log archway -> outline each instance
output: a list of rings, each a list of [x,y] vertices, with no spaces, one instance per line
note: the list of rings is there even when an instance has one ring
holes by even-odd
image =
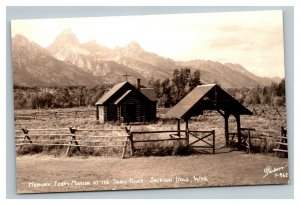
[[[219,86],[215,84],[211,84],[209,85],[202,85],[195,88],[186,96],[178,103],[172,108],[168,111],[165,117],[168,118],[173,118],[177,119],[177,126],[178,132],[180,129],[180,120],[183,119],[186,125],[186,129],[187,131],[189,126],[188,124],[190,119],[194,116],[203,115],[203,110],[216,110],[224,119],[224,124],[225,142],[227,147],[230,141],[229,136],[229,129],[228,120],[231,115],[236,119],[236,126],[238,142],[238,147],[241,147],[241,122],[240,115],[252,115],[252,112],[225,91]]]

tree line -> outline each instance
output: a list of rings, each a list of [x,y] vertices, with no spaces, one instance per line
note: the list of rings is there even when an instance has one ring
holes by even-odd
[[[175,105],[192,90],[196,87],[196,86],[204,84],[201,82],[201,74],[200,70],[196,70],[192,73],[190,69],[188,68],[183,68],[181,69],[175,69],[173,73],[172,78],[167,78],[163,80],[151,78],[149,82],[150,87],[153,87],[155,92],[158,99],[158,106],[161,107],[171,107]]]
[[[193,74],[189,68],[185,68],[178,70],[179,69],[174,70],[172,78],[168,78],[164,80],[156,79],[151,79],[149,83],[154,89],[158,99],[158,106],[163,107],[171,107],[178,103],[180,100],[198,85],[204,84],[201,80],[201,74],[200,70],[195,70]],[[252,88],[233,88],[229,89],[223,88],[225,90],[235,98],[241,103],[249,105],[265,104],[270,105],[277,106],[281,106],[285,105],[285,79],[283,79],[278,83],[273,82],[270,86],[259,86]],[[217,84],[222,87],[222,84],[218,83]]]
[[[85,106],[94,106],[97,101],[111,86],[107,85],[98,85],[100,86],[88,87],[83,86],[61,87],[37,87],[31,88],[14,86],[14,101],[16,109],[67,108]],[[193,72],[188,68],[183,68],[174,70],[172,77],[164,79],[165,80],[151,78],[148,83],[149,87],[153,87],[158,99],[158,107],[171,107],[176,104],[192,90],[198,85],[202,85],[200,69]],[[273,83],[269,86],[258,86],[254,88],[242,88],[224,89],[240,102],[248,105],[251,104],[264,104],[280,106],[285,105],[285,81],[284,79],[279,83]],[[221,86],[223,85],[219,84],[217,85]]]
[[[38,109],[45,108],[43,109],[54,108],[67,108],[85,106],[94,106],[97,101],[104,93],[108,86],[101,86],[87,87],[83,86],[61,87],[37,87],[31,88],[14,86],[14,103],[16,109]]]
[[[248,105],[250,104],[255,105],[259,104],[263,104],[275,106],[284,106],[286,101],[285,84],[285,79],[283,79],[278,83],[273,82],[270,86],[258,86],[254,88],[244,88],[236,89],[238,88],[232,89],[228,89],[227,91],[240,102]]]

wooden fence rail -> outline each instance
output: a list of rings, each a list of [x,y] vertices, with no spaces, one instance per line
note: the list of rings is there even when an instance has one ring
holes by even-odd
[[[84,116],[86,117],[89,116],[94,116],[95,112],[94,110],[84,110],[86,111],[80,110],[76,110],[78,111],[67,111],[69,112],[63,111],[39,111],[31,113],[16,113],[15,115],[15,119],[34,120],[36,120],[46,118],[55,118],[55,119],[59,118],[72,117],[70,116],[77,118],[77,117],[80,118]]]
[[[130,133],[135,134],[142,134],[157,133],[176,133],[181,132],[185,133],[187,131],[185,130],[156,130],[154,131],[134,131]]]
[[[130,128],[126,128],[127,134],[129,135],[128,139],[130,144],[129,145],[131,153],[132,157],[133,156],[136,150],[135,145],[135,143],[151,143],[155,142],[172,141],[185,140],[186,138],[180,136],[180,133],[184,133],[187,131],[183,130],[164,130],[146,131],[130,131]],[[145,140],[137,140],[134,138],[138,138],[143,137],[144,134],[162,134],[165,133],[171,133],[167,136],[168,138],[149,139]],[[150,138],[153,138],[153,135],[151,135]]]

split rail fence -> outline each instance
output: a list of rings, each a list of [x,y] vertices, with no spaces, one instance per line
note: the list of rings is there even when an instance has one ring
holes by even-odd
[[[247,107],[254,113],[252,114],[263,117],[268,116],[268,115],[281,117],[285,115],[286,113],[285,109],[282,107],[278,106],[262,106],[256,105],[258,106],[252,105]]]
[[[46,146],[66,146],[67,148],[65,156],[69,156],[70,150],[71,147],[75,147],[79,152],[81,147],[94,148],[111,148],[116,147],[123,148],[122,157],[124,157],[128,139],[128,135],[124,129],[87,129],[65,128],[60,129],[28,129],[16,130],[16,146],[20,148],[17,149],[18,153],[19,153],[23,146],[29,145]],[[101,133],[101,135],[98,134]]]
[[[285,132],[282,131],[281,136],[277,134],[273,133],[272,134],[268,133],[265,133],[265,132],[261,130],[257,130],[253,128],[241,128],[241,144],[243,149],[244,149],[250,154],[252,149],[254,148],[254,144],[258,144],[253,142],[258,142],[260,150],[261,153],[266,152],[271,152],[273,151],[275,155],[276,156],[278,152],[283,152],[287,153],[288,152],[287,145],[288,147],[286,131],[287,130],[283,129]],[[237,143],[238,140],[237,133],[229,133],[231,143]],[[253,133],[256,132],[256,134]],[[275,148],[272,147],[277,147]]]
[[[53,119],[70,118],[68,117],[78,118],[94,116],[95,115],[95,111],[93,110],[82,110],[66,111],[68,112],[64,111],[56,110],[58,111],[39,111],[31,113],[19,113],[15,114],[15,119],[18,120],[36,120]]]
[[[71,146],[75,148],[80,152],[82,147],[95,148],[109,148],[118,147],[122,149],[122,158],[125,158],[126,150],[129,147],[131,156],[135,154],[137,143],[148,143],[170,141],[184,141],[186,146],[201,148],[212,149],[215,154],[215,131],[178,130],[167,130],[145,131],[131,131],[129,126],[122,129],[78,129],[70,127],[71,128],[51,129],[26,129],[16,130],[16,137],[15,137],[18,155],[22,147],[29,145],[46,146],[63,146],[67,147],[65,157],[69,156]],[[197,142],[204,142],[208,146],[196,146]],[[212,136],[212,144],[207,139]],[[194,138],[197,140],[190,140]]]

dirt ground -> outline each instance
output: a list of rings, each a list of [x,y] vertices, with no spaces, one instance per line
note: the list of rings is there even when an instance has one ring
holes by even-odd
[[[131,157],[126,159],[122,159],[117,157],[82,157],[78,156],[74,157],[58,157],[43,155],[30,155],[18,156],[16,159],[17,173],[17,193],[65,192],[105,190],[132,189],[194,187],[219,186],[244,185],[267,184],[283,184],[288,183],[288,160],[285,158],[278,158],[270,155],[254,154],[247,154],[244,152],[234,151],[232,152],[216,154],[196,154],[189,156],[140,157]],[[265,172],[270,165],[268,175]]]

